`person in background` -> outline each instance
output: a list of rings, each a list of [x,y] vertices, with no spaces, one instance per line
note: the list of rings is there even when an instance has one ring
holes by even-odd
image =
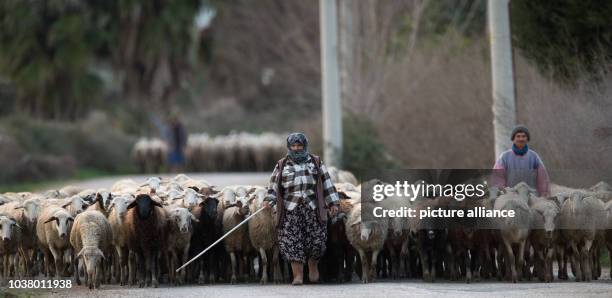
[[[168,163],[170,167],[170,172],[182,172],[185,162],[185,155],[184,153],[187,142],[187,135],[183,125],[176,114],[177,113],[173,113],[169,118],[169,122],[167,134],[168,149]]]
[[[548,197],[550,192],[549,187],[549,176],[543,162],[537,153],[529,148],[527,143],[530,141],[530,133],[526,126],[518,125],[512,130],[511,139],[513,144],[511,149],[503,152],[497,160],[493,168],[494,172],[493,177],[493,185],[500,187],[511,187],[523,181],[536,190],[539,197]]]
[[[279,233],[278,238],[280,251],[284,258],[290,262],[293,275],[293,285],[301,285],[303,281],[303,266],[307,261],[309,281],[315,283],[319,281],[318,261],[322,256],[326,248],[327,230],[327,212],[329,211],[331,217],[335,217],[338,211],[339,197],[333,184],[326,167],[318,156],[308,154],[308,141],[305,135],[301,133],[292,133],[287,137],[286,144],[288,151],[287,155],[278,162],[271,176],[268,194],[264,202],[264,208],[270,208],[270,202],[276,202],[279,215],[277,226]]]

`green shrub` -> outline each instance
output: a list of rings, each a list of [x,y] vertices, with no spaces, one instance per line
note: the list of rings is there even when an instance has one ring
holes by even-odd
[[[352,172],[359,178],[367,171],[377,171],[394,168],[395,165],[384,146],[379,140],[377,132],[372,122],[363,117],[350,113],[346,113],[343,122],[343,168]]]

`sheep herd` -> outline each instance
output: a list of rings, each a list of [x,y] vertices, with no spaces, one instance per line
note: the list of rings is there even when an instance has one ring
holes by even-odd
[[[228,282],[232,284],[251,281],[285,283],[291,280],[289,264],[280,257],[277,240],[275,207],[263,210],[208,252],[177,274],[176,269],[262,207],[268,188],[255,185],[237,185],[220,188],[180,173],[170,180],[151,176],[143,184],[127,179],[117,181],[110,189],[82,189],[72,186],[40,193],[5,193],[0,195],[0,220],[2,239],[0,246],[2,281],[17,278],[69,278],[92,289],[104,284],[132,285],[157,287],[162,283],[174,285]],[[515,210],[517,217],[504,220],[503,228],[496,229],[462,226],[439,228],[413,218],[371,219],[361,213],[371,202],[361,200],[361,187],[351,173],[330,167],[330,173],[340,197],[340,212],[328,221],[327,251],[319,263],[322,282],[350,282],[356,275],[364,284],[380,278],[419,278],[429,282],[442,279],[470,282],[487,279],[554,281],[553,260],[558,264],[557,279],[568,279],[568,261],[575,280],[587,281],[601,277],[600,253],[605,249],[612,250],[612,188],[603,181],[588,189],[575,189],[554,185],[551,198],[537,197],[532,189],[524,183],[500,190],[491,187],[485,199],[457,201],[451,198],[418,198],[409,204],[416,209],[465,209],[479,207],[491,210]],[[384,204],[396,204],[399,199],[389,198]],[[368,184],[384,182],[373,180],[364,182],[364,189]]]
[[[185,148],[186,170],[195,172],[206,171],[272,171],[267,166],[276,163],[277,157],[286,154],[286,149],[283,145],[285,141],[285,135],[269,132],[258,134],[242,132],[225,135],[211,136],[207,133],[189,134]],[[158,173],[165,163],[169,148],[165,142],[158,138],[149,138],[141,137],[134,145],[131,156],[141,172],[146,173]]]

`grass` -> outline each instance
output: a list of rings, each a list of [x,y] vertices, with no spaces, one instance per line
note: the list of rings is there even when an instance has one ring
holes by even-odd
[[[0,185],[0,193],[9,192],[24,192],[39,191],[49,189],[54,187],[58,185],[65,184],[70,181],[81,180],[85,180],[100,177],[116,174],[120,173],[113,173],[97,169],[89,168],[83,168],[77,170],[76,174],[72,177],[60,179],[53,179],[41,181],[16,183],[12,184]]]

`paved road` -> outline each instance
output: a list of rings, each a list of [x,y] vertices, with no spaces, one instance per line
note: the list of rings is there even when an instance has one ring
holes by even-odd
[[[612,297],[612,282],[607,276],[606,279],[587,283],[579,283],[571,281],[548,283],[524,283],[514,284],[503,282],[486,282],[467,284],[456,282],[444,282],[428,284],[417,280],[410,280],[401,282],[391,281],[385,281],[366,284],[357,283],[345,284],[306,285],[297,287],[289,285],[273,285],[261,286],[255,283],[238,285],[212,285],[157,288],[158,289],[123,288],[119,286],[103,286],[99,291],[88,291],[84,286],[68,290],[55,291],[49,296],[56,297],[71,297],[75,296],[102,297],[245,297],[409,297],[503,297]]]

